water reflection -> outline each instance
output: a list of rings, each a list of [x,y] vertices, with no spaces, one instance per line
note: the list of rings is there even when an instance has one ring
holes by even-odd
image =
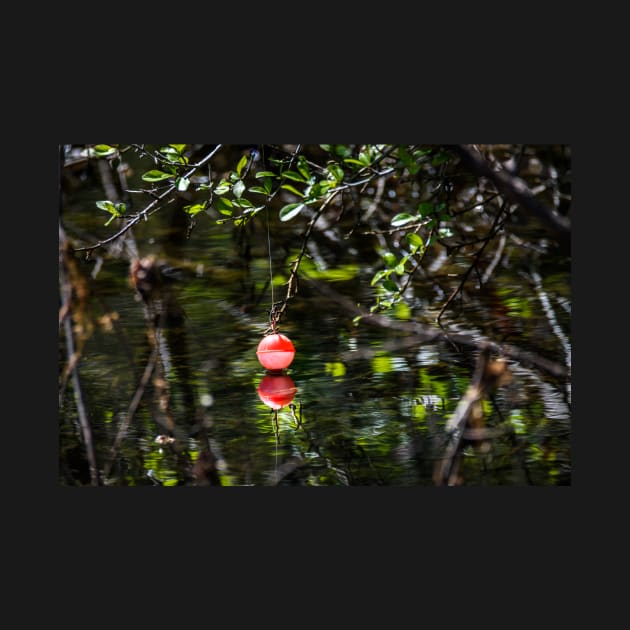
[[[292,402],[297,391],[297,387],[289,374],[268,372],[261,380],[257,388],[257,392],[259,397],[262,402],[273,410],[277,410],[287,406]]]

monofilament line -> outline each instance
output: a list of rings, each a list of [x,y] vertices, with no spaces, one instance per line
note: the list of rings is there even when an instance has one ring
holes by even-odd
[[[274,285],[273,280],[272,261],[270,239],[270,235],[269,212],[269,208],[267,205],[266,210],[267,236],[267,240],[269,261],[270,280],[271,286],[271,303],[272,309],[274,304]]]

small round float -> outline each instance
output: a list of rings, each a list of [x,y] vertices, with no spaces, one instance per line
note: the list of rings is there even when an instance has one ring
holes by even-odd
[[[293,361],[295,354],[295,349],[293,344],[287,336],[279,333],[275,333],[266,336],[261,340],[256,351],[257,357],[262,366],[271,371],[279,371],[288,367]]]

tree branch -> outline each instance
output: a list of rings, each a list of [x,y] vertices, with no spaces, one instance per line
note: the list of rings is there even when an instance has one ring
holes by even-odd
[[[173,192],[176,188],[176,184],[173,184],[157,197],[147,206],[128,222],[117,233],[110,237],[93,245],[79,248],[75,248],[75,251],[86,251],[89,253],[96,249],[105,245],[115,240],[128,231],[134,225],[147,215],[147,213],[163,199]],[[183,177],[188,179],[202,166],[208,162],[224,145],[219,144],[206,156],[189,170]]]
[[[500,192],[512,202],[526,209],[534,215],[550,230],[561,245],[565,247],[570,247],[571,229],[570,220],[566,217],[560,215],[540,201],[531,191],[523,180],[505,171],[495,171],[479,152],[473,150],[466,145],[448,145],[449,149],[458,156],[467,167],[478,175],[485,177],[492,181]]]

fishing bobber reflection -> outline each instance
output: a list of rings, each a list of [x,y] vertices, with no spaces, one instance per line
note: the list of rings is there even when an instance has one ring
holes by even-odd
[[[274,333],[263,337],[258,346],[256,353],[259,361],[263,367],[270,371],[280,371],[288,367],[293,361],[295,354],[295,349],[293,344],[289,338],[282,334],[278,333]]]
[[[297,391],[297,388],[292,378],[285,374],[267,374],[260,381],[257,391],[259,397],[263,403],[272,409],[277,410],[289,405],[292,401]]]

